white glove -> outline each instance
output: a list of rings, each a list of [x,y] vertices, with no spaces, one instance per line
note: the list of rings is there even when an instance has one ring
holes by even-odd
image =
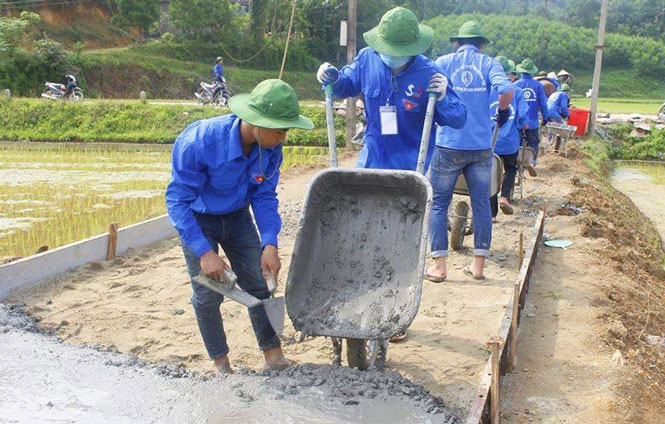
[[[333,66],[329,62],[324,62],[319,68],[317,72],[317,77],[318,81],[325,85],[331,84],[335,84],[339,78],[339,71]]]
[[[445,96],[448,84],[448,80],[446,76],[440,73],[436,73],[431,76],[427,90],[428,92],[437,94],[437,101],[441,101]]]

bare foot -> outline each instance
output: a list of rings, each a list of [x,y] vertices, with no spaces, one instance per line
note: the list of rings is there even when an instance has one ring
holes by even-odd
[[[507,215],[511,215],[515,212],[514,211],[513,207],[510,205],[510,201],[506,198],[505,197],[501,197],[499,203],[500,208],[503,213]]]
[[[234,373],[233,369],[231,367],[230,362],[227,355],[223,357],[214,360],[214,365],[217,371],[221,374],[230,374]]]
[[[271,370],[282,370],[288,368],[296,363],[284,357],[281,347],[276,348],[270,349],[263,352],[265,360],[264,369]]]
[[[445,256],[441,258],[434,258],[434,265],[427,268],[425,274],[425,278],[431,281],[436,282],[443,282],[447,277],[446,260]]]

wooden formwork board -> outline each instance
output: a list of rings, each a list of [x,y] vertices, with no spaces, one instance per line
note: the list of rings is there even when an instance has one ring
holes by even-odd
[[[0,266],[0,301],[8,296],[13,290],[37,286],[41,281],[93,261],[105,260],[109,250],[109,234],[107,233],[70,244]],[[177,233],[170,223],[167,214],[159,217],[145,221],[117,230],[114,248],[114,254],[123,254],[127,249],[139,247],[165,239],[175,237]]]
[[[529,287],[530,279],[544,231],[545,212],[541,211],[535,223],[533,236],[527,246],[524,256],[524,260],[515,284],[519,284],[519,299],[515,299],[514,294],[507,306],[497,335],[504,341],[499,350],[500,358],[500,374],[505,375],[508,364],[509,345],[512,338],[516,336],[511,329],[513,316],[513,306],[517,300],[519,304],[517,315],[517,322],[519,323],[527,292]],[[490,391],[492,378],[491,367],[491,358],[489,358],[484,369],[478,388],[476,396],[473,401],[465,422],[467,424],[483,424],[490,423],[490,405],[491,401]]]

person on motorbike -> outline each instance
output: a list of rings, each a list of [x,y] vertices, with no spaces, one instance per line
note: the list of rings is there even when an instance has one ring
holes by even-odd
[[[214,71],[213,69],[214,75],[213,84],[218,82],[222,82],[224,81],[223,70],[223,58],[221,57],[217,57],[216,61],[216,65],[214,67]]]
[[[74,90],[77,86],[77,82],[75,77],[72,75],[67,75],[66,74],[64,86],[65,84],[65,92],[64,97],[65,99],[69,99]]]

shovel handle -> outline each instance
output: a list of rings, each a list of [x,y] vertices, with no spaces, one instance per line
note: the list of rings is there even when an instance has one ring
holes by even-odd
[[[421,138],[420,147],[417,163],[416,171],[424,175],[425,171],[425,164],[429,147],[429,144],[432,126],[437,94],[435,93],[430,93],[428,100],[423,130]]]
[[[335,168],[338,167],[338,162],[336,148],[335,132],[335,128],[333,110],[333,88],[332,84],[328,84],[325,88],[326,110],[327,131],[329,147],[330,157],[330,161],[331,167]]]
[[[268,289],[272,296],[276,289],[276,281],[274,273],[270,270],[263,270],[263,275],[266,281]]]

